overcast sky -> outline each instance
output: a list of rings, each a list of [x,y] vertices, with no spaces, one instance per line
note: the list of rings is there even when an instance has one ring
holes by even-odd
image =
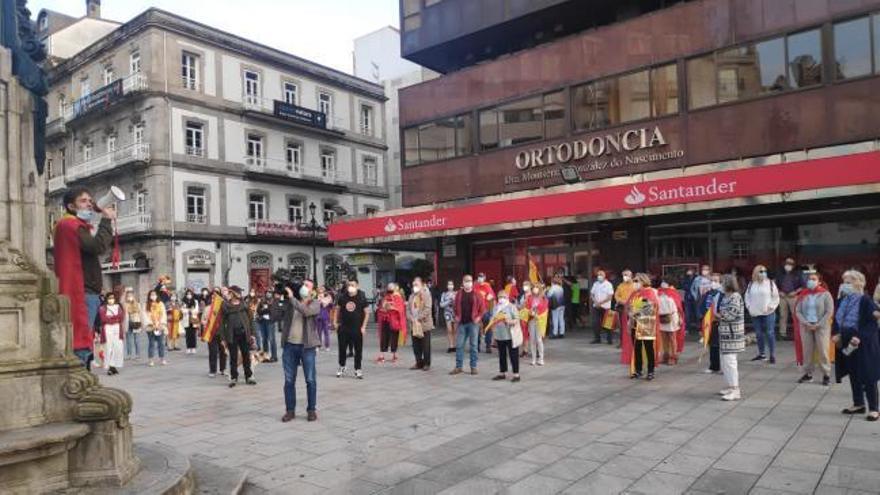
[[[231,33],[349,73],[352,72],[353,39],[388,25],[398,26],[398,0],[102,0],[102,17],[124,23],[150,7],[157,7]],[[78,17],[85,15],[85,0],[30,0],[27,4],[35,18],[40,9],[45,8]]]

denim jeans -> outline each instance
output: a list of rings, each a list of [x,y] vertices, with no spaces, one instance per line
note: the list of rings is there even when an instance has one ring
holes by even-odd
[[[475,322],[460,324],[458,329],[456,347],[456,368],[462,368],[463,363],[465,343],[468,342],[470,346],[470,367],[475,369],[477,367],[478,357],[479,327]]]
[[[151,331],[147,332],[148,338],[148,355],[149,359],[153,359],[157,352],[160,359],[165,359],[165,335],[163,334],[157,335]],[[154,352],[154,345],[157,348]]]
[[[316,348],[306,348],[301,344],[292,344],[286,341],[283,345],[282,359],[284,382],[283,390],[287,412],[295,412],[296,404],[296,396],[295,383],[297,375],[297,367],[301,365],[304,373],[307,391],[307,411],[315,411],[317,395],[316,370]]]
[[[552,334],[555,336],[561,336],[565,334],[565,305],[557,307],[553,311],[552,319],[553,321],[553,325]]]
[[[126,345],[126,357],[130,359],[134,357],[139,358],[140,356],[140,332],[136,333],[130,328],[126,331],[125,347]]]
[[[85,300],[87,307],[87,316],[89,324],[92,329],[96,328],[96,324],[95,324],[100,306],[100,295],[86,292],[85,295]]]
[[[759,353],[761,356],[765,355],[765,341],[768,348],[770,357],[775,357],[775,324],[776,316],[774,312],[769,314],[761,316],[752,316],[752,323],[756,333]]]
[[[254,332],[253,331],[256,348],[258,349],[262,348],[260,331],[259,330]],[[259,329],[259,326],[261,322],[261,320],[255,320],[251,323],[253,323],[252,328],[256,328]]]
[[[271,352],[271,359],[277,359],[277,344],[274,332],[274,325],[273,321],[261,319],[258,323],[260,337],[263,352]]]

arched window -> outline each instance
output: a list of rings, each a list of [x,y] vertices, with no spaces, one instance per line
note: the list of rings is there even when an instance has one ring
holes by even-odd
[[[324,271],[324,276],[323,285],[330,287],[335,287],[337,283],[343,280],[345,276],[343,268],[343,260],[341,256],[334,254],[330,254],[323,257]]]

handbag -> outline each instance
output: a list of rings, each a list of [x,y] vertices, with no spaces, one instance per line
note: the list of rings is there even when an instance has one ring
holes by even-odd
[[[608,331],[614,331],[618,327],[619,317],[618,312],[614,310],[608,309],[604,313],[601,324],[602,328]]]
[[[510,331],[512,343],[512,348],[519,348],[523,343],[524,338],[521,325],[517,324],[510,326]]]

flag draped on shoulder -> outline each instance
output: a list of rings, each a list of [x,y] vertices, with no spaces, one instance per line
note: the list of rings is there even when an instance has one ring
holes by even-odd
[[[528,255],[529,278],[530,282],[535,283],[541,282],[541,279],[537,265],[531,255]]]
[[[202,340],[205,342],[210,342],[217,333],[220,323],[220,313],[222,308],[223,300],[221,296],[215,294],[212,299],[211,305],[207,308],[208,316],[202,336]]]

